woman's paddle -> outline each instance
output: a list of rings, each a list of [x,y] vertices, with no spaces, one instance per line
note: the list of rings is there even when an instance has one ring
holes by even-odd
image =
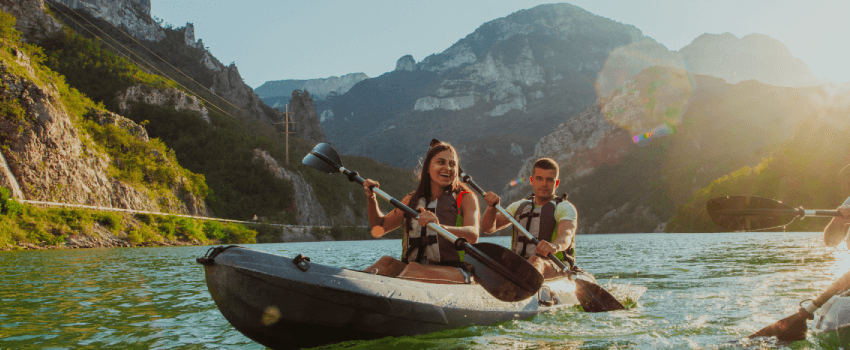
[[[588,312],[602,312],[625,309],[625,307],[608,292],[601,287],[593,283],[577,278],[575,280],[578,287],[576,294],[583,309]],[[503,208],[498,204],[495,205],[496,210],[511,222],[517,230],[521,232],[536,245],[540,243],[538,239],[533,236]],[[484,196],[484,190],[473,181],[471,176],[467,174],[459,167],[461,180],[469,185],[476,191]],[[547,257],[560,268],[562,273],[569,273],[569,267],[550,252]],[[574,260],[570,260],[570,265],[574,265]]]
[[[463,250],[470,259],[466,260],[475,267],[473,272],[482,287],[489,293],[501,301],[512,302],[526,299],[537,293],[542,285],[544,278],[534,267],[523,258],[508,249],[495,244],[485,243],[470,244],[465,239],[456,237],[435,223],[431,222],[426,226],[454,243],[456,249]],[[338,172],[344,174],[350,181],[362,184],[366,181],[355,172],[344,168],[337,152],[333,147],[325,143],[320,143],[303,159],[301,163],[330,174]],[[372,187],[372,191],[399,209],[412,218],[417,218],[420,214],[384,192],[378,188]]]
[[[759,337],[763,336],[770,337],[776,337],[780,340],[787,341],[793,341],[802,340],[806,338],[807,325],[806,321],[813,318],[813,313],[825,303],[834,295],[850,288],[850,272],[847,272],[830,286],[813,301],[811,305],[805,308],[800,308],[797,313],[768,326],[749,336],[748,338]]]
[[[786,226],[790,224],[796,217],[838,217],[842,215],[836,210],[805,210],[801,208],[794,208],[780,201],[763,197],[751,196],[728,196],[709,199],[705,206],[712,221],[724,229],[732,231],[742,231],[761,230]]]

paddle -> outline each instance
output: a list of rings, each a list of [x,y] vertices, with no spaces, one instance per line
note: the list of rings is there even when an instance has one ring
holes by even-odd
[[[482,287],[489,293],[501,301],[512,302],[526,299],[537,293],[543,282],[543,276],[529,263],[523,258],[508,249],[495,244],[487,243],[470,244],[465,239],[456,237],[435,223],[431,222],[426,226],[454,243],[456,249],[463,250],[470,259],[466,260],[474,267],[473,272]],[[362,184],[366,181],[355,172],[344,168],[337,152],[333,147],[325,143],[320,143],[303,159],[301,163],[330,174],[339,172],[345,175],[350,181]],[[408,216],[418,219],[419,213],[374,186],[370,189],[376,194],[404,212]]]
[[[762,197],[752,196],[728,196],[709,199],[705,206],[712,221],[724,229],[732,231],[742,231],[759,230],[787,226],[797,217],[836,217],[842,215],[836,210],[805,210],[801,208],[794,208],[780,201]]]
[[[580,288],[575,292],[583,309],[588,312],[602,312],[625,309],[625,307],[612,295],[601,287],[593,283],[578,278],[574,280]],[[495,209],[510,221],[513,225],[536,245],[540,243],[538,239],[533,236],[503,208],[499,204],[495,204]],[[476,191],[484,196],[484,190],[474,182],[471,176],[467,174],[459,166],[460,177],[462,181],[468,184]],[[568,272],[569,267],[565,264],[553,254],[549,253],[548,258],[558,266],[562,273]],[[570,257],[565,255],[570,261],[570,265],[574,265],[575,261]]]
[[[766,327],[751,335],[748,338],[765,336],[770,337],[774,336],[783,341],[794,341],[806,339],[807,320],[813,319],[813,313],[825,303],[834,295],[850,288],[850,272],[847,272],[830,286],[813,301],[811,306],[805,308],[801,307],[796,314],[792,315]]]

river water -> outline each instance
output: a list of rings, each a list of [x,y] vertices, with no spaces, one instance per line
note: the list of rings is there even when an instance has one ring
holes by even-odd
[[[421,336],[391,338],[335,344],[322,348],[467,349],[580,348],[584,349],[635,348],[641,349],[736,348],[834,348],[809,334],[808,340],[790,343],[763,340],[746,342],[739,340],[759,329],[796,312],[800,300],[812,298],[850,268],[850,252],[843,243],[837,248],[824,247],[819,233],[714,233],[710,234],[646,234],[582,235],[577,237],[579,265],[596,276],[602,285],[615,290],[645,290],[635,307],[625,311],[591,314],[568,310],[539,315],[531,319],[455,329]],[[210,247],[133,248],[0,252],[0,349],[207,349],[264,349],[231,327],[217,309],[205,286],[203,268],[194,261]],[[361,269],[385,254],[396,255],[401,248],[398,240],[264,244],[245,246],[287,256],[308,255],[315,263]],[[486,241],[509,245],[508,237],[485,238]]]

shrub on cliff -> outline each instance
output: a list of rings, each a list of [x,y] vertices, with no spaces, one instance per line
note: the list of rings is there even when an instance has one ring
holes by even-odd
[[[10,195],[10,190],[4,187],[0,187],[0,212],[4,215],[15,215],[19,214],[22,208],[20,203],[15,200]]]

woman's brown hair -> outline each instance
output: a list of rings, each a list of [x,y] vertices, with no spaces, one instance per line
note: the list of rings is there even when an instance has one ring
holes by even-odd
[[[431,145],[421,165],[418,176],[419,178],[419,183],[416,190],[412,194],[407,206],[416,210],[420,199],[425,198],[426,205],[434,198],[430,198],[431,192],[430,166],[431,162],[436,155],[444,151],[449,150],[455,157],[459,161],[457,153],[453,146],[445,142],[436,142]],[[459,166],[457,166],[458,169],[455,177],[450,185],[443,189],[444,191],[448,190],[452,192],[466,190],[466,187],[462,184],[457,176],[459,173]],[[405,226],[408,230],[412,229],[411,219],[405,216]]]

